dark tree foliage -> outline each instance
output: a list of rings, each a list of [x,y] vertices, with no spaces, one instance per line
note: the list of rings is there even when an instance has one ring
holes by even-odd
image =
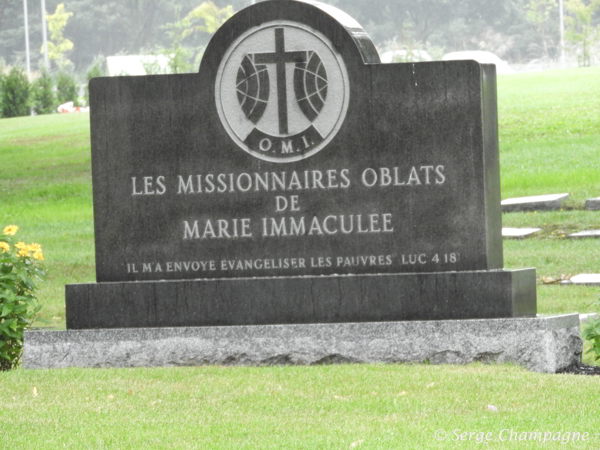
[[[49,114],[53,112],[56,106],[56,100],[53,91],[53,81],[52,77],[46,70],[42,71],[42,76],[33,82],[31,87],[33,100],[33,107],[36,114]]]
[[[527,8],[533,0],[320,0],[326,3],[336,6],[355,18],[366,30],[377,45],[381,46],[395,38],[400,45],[437,46],[446,51],[483,49],[493,51],[500,47],[505,56],[518,60],[535,57],[537,48],[544,47],[545,54],[555,55],[559,32],[557,12],[552,12],[552,25],[544,37],[528,20]],[[153,50],[157,47],[170,48],[171,42],[162,26],[177,21],[177,7],[183,17],[205,0],[71,0],[65,4],[67,11],[73,13],[65,29],[64,36],[75,44],[69,56],[78,72],[83,72],[97,55],[135,54]],[[0,0],[0,54],[10,65],[23,58],[24,47],[23,10],[22,1]],[[29,24],[32,59],[40,58],[41,38],[41,13],[39,1],[29,1]],[[249,5],[252,0],[212,0],[220,9],[231,4],[236,12]],[[210,36],[204,32],[187,37],[183,44],[196,48],[206,44]],[[47,11],[52,13],[63,0],[46,0]],[[594,14],[593,25],[600,24],[600,10]]]
[[[4,80],[2,92],[3,96],[2,103],[2,111],[3,117],[10,117],[25,116],[29,114],[29,97],[30,85],[27,78],[22,68],[18,67],[13,67],[8,75]]]
[[[15,58],[22,59],[25,51],[24,36],[23,2],[12,0],[0,0],[0,56],[6,60],[7,65],[14,65],[16,61]],[[41,16],[39,15],[40,1],[28,2],[30,44],[39,39],[41,42]],[[39,20],[32,19],[35,15]]]

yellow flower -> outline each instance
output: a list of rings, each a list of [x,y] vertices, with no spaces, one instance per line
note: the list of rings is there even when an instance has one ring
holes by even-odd
[[[27,246],[27,250],[31,252],[33,252],[42,251],[41,246],[41,245],[36,243],[32,243]]]
[[[29,252],[25,249],[20,249],[18,253],[18,256],[20,256],[24,257],[29,256]]]
[[[20,250],[25,250],[27,249],[27,245],[23,242],[17,242],[19,243],[15,244],[15,247]]]
[[[37,260],[43,261],[44,260],[44,256],[42,251],[40,249],[39,251],[35,251],[33,254],[33,257]]]
[[[8,252],[10,251],[10,247],[8,243],[0,241],[0,250],[2,250],[2,252]]]
[[[19,228],[18,226],[14,225],[8,225],[10,226],[6,226],[3,231],[4,234],[10,236],[14,236],[18,230]]]

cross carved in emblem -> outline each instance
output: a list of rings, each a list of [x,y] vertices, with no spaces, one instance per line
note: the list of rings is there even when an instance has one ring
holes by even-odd
[[[279,130],[279,134],[288,134],[287,88],[286,75],[286,63],[302,63],[307,61],[306,51],[297,51],[285,52],[284,28],[275,28],[275,52],[265,53],[258,53],[254,55],[256,64],[276,64],[278,104]]]

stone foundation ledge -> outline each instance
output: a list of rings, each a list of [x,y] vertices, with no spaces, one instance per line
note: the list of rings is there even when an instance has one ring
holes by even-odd
[[[141,367],[219,365],[249,365],[253,366],[286,364],[301,365],[340,363],[420,363],[426,361],[435,364],[464,364],[476,361],[504,363],[512,362],[537,372],[553,373],[580,360],[582,344],[578,314],[525,318],[384,322],[203,327],[109,329],[51,331],[29,331],[25,333],[24,364],[26,369],[81,367]]]

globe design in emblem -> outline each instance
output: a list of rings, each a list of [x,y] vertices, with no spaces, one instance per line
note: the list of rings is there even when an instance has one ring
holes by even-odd
[[[288,163],[308,158],[326,147],[340,130],[345,119],[349,104],[349,78],[343,58],[331,41],[329,37],[306,25],[286,20],[279,20],[263,23],[240,34],[230,45],[222,58],[215,79],[215,101],[219,117],[226,131],[237,145],[251,155],[262,160],[277,163]]]
[[[308,51],[306,62],[302,62],[296,63],[294,74],[294,89],[297,101],[303,113],[311,122],[314,121],[324,106],[327,95],[327,74],[323,64],[317,53],[313,51]]]
[[[269,96],[269,79],[266,65],[262,64],[255,64],[253,55],[249,54],[244,57],[238,70],[236,82],[238,100],[242,109],[249,120],[255,124],[260,120],[266,108]]]

